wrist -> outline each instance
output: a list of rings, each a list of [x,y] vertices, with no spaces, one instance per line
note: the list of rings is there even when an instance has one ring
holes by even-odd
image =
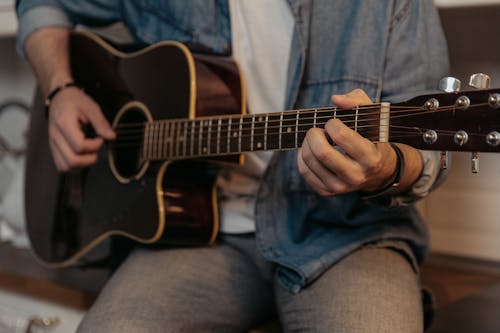
[[[68,81],[57,86],[48,92],[47,96],[44,103],[45,105],[45,112],[47,118],[48,116],[49,111],[53,100],[59,93],[66,89],[73,87],[80,89],[82,89],[73,81]]]
[[[390,147],[391,147],[396,157],[395,168],[391,175],[387,179],[384,183],[382,183],[378,190],[362,192],[362,197],[367,199],[382,196],[386,196],[394,194],[398,192],[404,175],[405,169],[405,157],[403,152],[396,144],[390,143]]]
[[[74,80],[72,76],[71,75],[63,74],[59,74],[53,76],[46,87],[45,96],[47,96],[58,87],[63,85],[69,82],[73,82]]]

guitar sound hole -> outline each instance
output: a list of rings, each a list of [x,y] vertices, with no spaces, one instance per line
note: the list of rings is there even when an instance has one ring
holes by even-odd
[[[122,115],[114,128],[117,134],[117,138],[111,147],[111,152],[116,170],[121,177],[128,179],[132,178],[138,174],[142,166],[146,162],[141,159],[141,150],[144,133],[144,126],[147,121],[144,111],[138,108],[131,108]]]

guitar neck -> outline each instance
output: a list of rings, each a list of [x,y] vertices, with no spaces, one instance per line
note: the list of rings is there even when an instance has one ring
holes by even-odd
[[[229,155],[257,151],[276,151],[296,149],[300,147],[308,129],[316,127],[323,128],[328,120],[334,118],[340,119],[351,128],[372,141],[386,141],[388,131],[389,103],[382,103],[345,110],[334,107],[296,110],[275,113],[210,117],[197,118],[192,120],[188,119],[159,120],[146,123],[143,130],[142,155],[143,160],[168,160]]]

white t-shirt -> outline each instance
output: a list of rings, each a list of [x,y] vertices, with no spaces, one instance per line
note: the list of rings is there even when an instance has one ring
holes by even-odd
[[[253,0],[249,1],[237,0],[229,0],[231,23],[233,58],[238,62],[245,83],[249,112],[255,114],[282,111],[285,105],[288,66],[291,43],[294,26],[294,20],[290,8],[285,0]],[[272,152],[254,152],[245,154],[245,161],[243,166],[237,167],[228,167],[223,170],[218,178],[217,183],[220,195],[220,231],[227,233],[240,233],[251,232],[255,230],[254,214],[255,200],[259,180],[268,165]]]

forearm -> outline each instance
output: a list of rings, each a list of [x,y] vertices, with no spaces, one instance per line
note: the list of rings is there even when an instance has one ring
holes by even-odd
[[[69,38],[69,29],[61,27],[46,27],[35,31],[26,39],[25,46],[25,51],[28,59],[33,68],[42,91],[45,97],[53,89],[59,85],[73,80],[71,73],[70,65],[68,44]]]

